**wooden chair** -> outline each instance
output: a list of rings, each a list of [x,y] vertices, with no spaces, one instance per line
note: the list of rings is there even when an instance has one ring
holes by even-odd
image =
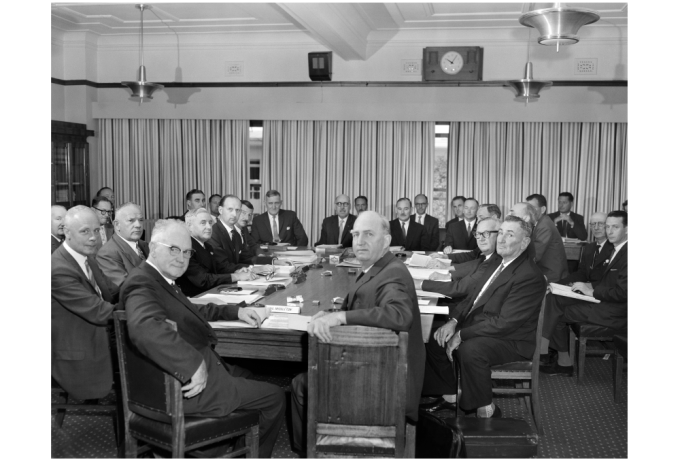
[[[619,335],[613,336],[613,341],[615,353],[612,363],[613,379],[613,385],[614,399],[615,403],[621,403],[621,389],[623,378],[623,374],[624,362],[627,358],[627,336]]]
[[[83,403],[69,402],[69,395],[52,377],[51,382],[51,389],[52,395],[56,395],[60,402],[52,402],[51,407],[54,412],[56,410],[55,423],[58,428],[62,428],[63,423],[67,410],[87,411],[106,412],[114,414],[114,430],[116,426],[117,412],[117,408],[115,404],[108,404],[106,405],[98,404],[96,400],[85,400]],[[115,390],[113,392],[115,395]]]
[[[517,380],[516,384],[516,388],[493,388],[493,394],[515,394],[524,395],[524,399],[528,412],[533,418],[538,434],[543,435],[544,431],[542,426],[541,413],[541,408],[539,396],[539,379],[540,349],[542,334],[545,305],[545,295],[541,305],[536,332],[536,348],[531,361],[520,361],[502,364],[491,367],[491,378],[501,380]]]
[[[315,337],[309,337],[309,350],[307,452],[308,458],[325,457],[401,457],[415,458],[415,426],[406,422],[406,401],[408,332],[398,333],[386,329],[358,326],[331,327],[332,343],[322,343]]]
[[[578,385],[582,384],[585,370],[585,364],[586,354],[603,356],[607,354],[614,355],[614,350],[609,348],[605,349],[587,349],[587,341],[612,342],[613,336],[622,332],[610,328],[584,323],[572,323],[570,326],[570,355],[574,364],[574,371]]]
[[[214,418],[185,416],[183,410],[183,396],[180,382],[175,378],[164,371],[139,352],[130,340],[127,328],[126,315],[124,311],[115,311],[114,320],[121,379],[125,435],[125,457],[130,458],[137,458],[137,441],[141,440],[147,444],[171,451],[173,458],[183,458],[185,452],[239,436],[245,435],[245,447],[233,451],[223,458],[231,458],[245,454],[249,458],[258,456],[259,442],[259,413],[255,411],[235,412],[225,417]],[[168,321],[172,326],[176,331],[176,323]]]

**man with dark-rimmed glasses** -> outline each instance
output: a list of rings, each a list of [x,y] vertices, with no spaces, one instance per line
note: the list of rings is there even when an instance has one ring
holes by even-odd
[[[352,247],[352,237],[351,232],[357,216],[350,213],[351,207],[351,201],[348,195],[342,194],[335,197],[335,214],[324,219],[322,225],[320,239],[315,245],[316,246],[323,244],[338,245],[345,247]]]
[[[97,249],[100,249],[112,236],[114,231],[113,226],[111,223],[111,219],[113,212],[113,205],[110,200],[104,196],[98,196],[93,199],[91,208],[95,213],[99,221],[100,227],[99,235],[101,240],[98,244]]]

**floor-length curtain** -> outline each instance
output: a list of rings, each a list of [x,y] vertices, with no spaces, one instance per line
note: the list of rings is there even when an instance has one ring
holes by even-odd
[[[456,195],[473,196],[480,201],[498,204],[505,215],[514,203],[525,200],[528,195],[538,193],[545,195],[548,203],[548,212],[556,211],[559,192],[569,191],[575,196],[574,211],[585,216],[587,220],[592,213],[598,211],[607,212],[618,209],[627,196],[627,123],[620,123],[454,122],[450,125],[449,144],[449,201]]]
[[[405,196],[412,199],[418,193],[431,193],[433,181],[434,122],[317,121],[313,122],[265,121],[263,132],[263,151],[262,170],[263,190],[275,189],[282,193],[284,208],[296,210],[312,244],[318,240],[322,219],[333,214],[335,197],[342,193],[349,195],[352,202],[357,195],[366,195],[370,208],[392,219],[396,199]]]
[[[248,170],[249,122],[245,120],[180,120],[158,119],[99,119],[98,123],[99,137],[99,150],[101,154],[100,175],[103,179],[101,186],[108,186],[114,189],[117,205],[130,201],[140,204],[147,219],[152,220],[182,214],[185,210],[185,194],[190,190],[196,188],[203,190],[207,198],[214,193],[224,194],[231,193],[245,198],[247,192]]]

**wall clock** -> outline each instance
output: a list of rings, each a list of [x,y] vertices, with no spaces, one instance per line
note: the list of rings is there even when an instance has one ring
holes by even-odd
[[[465,47],[450,46],[446,47],[428,47],[423,49],[423,81],[482,81],[483,59],[483,48],[479,47]]]

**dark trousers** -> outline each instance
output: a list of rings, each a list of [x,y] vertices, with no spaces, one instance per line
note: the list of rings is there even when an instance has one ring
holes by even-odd
[[[460,366],[461,395],[460,402],[460,407],[465,410],[471,410],[491,404],[493,396],[492,392],[491,367],[495,365],[516,361],[531,359],[518,354],[516,342],[488,337],[476,337],[469,340],[462,342],[456,352],[456,356]]]
[[[546,300],[542,337],[550,341],[550,347],[560,352],[569,352],[569,329],[568,322],[587,321],[590,305],[596,305],[582,302],[578,299],[548,294]]]
[[[445,347],[441,347],[431,336],[429,342],[425,344],[426,354],[426,361],[422,394],[426,396],[438,396],[446,394],[455,394],[457,389],[456,373],[453,363],[449,361]]]
[[[306,440],[307,414],[306,410],[308,389],[308,373],[305,372],[298,375],[291,380],[291,392],[292,408],[291,412],[292,418],[293,440],[293,448],[299,451],[306,452]]]

